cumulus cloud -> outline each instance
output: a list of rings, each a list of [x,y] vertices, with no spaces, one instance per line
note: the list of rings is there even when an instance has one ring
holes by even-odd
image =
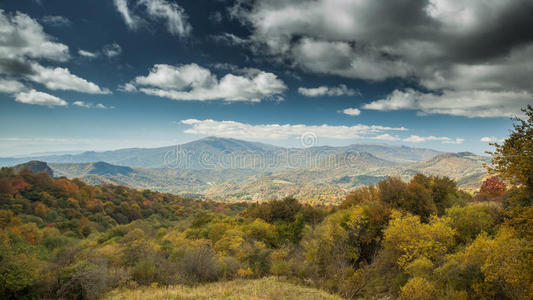
[[[349,88],[343,84],[338,85],[340,86],[334,87],[322,86],[315,88],[311,88],[299,87],[298,90],[299,93],[305,96],[312,97],[323,96],[327,95],[328,96],[348,96],[359,95],[358,91]]]
[[[516,99],[507,98],[504,107],[492,101],[479,106],[477,111],[454,109],[434,109],[432,113],[438,113],[465,116],[507,116],[519,112],[518,108],[524,103],[522,94],[533,91],[530,79],[533,75],[533,31],[528,29],[533,27],[533,2],[526,0],[497,1],[469,0],[388,1],[303,0],[295,1],[263,0],[251,2],[237,1],[231,10],[232,15],[251,28],[250,49],[255,53],[308,72],[374,81],[396,78],[416,81],[426,92],[426,97],[449,99],[448,95],[459,95],[463,98],[473,99],[477,103],[483,102],[483,96],[518,95]]]
[[[460,138],[453,139],[448,137],[444,137],[428,136],[424,137],[415,135],[412,135],[408,137],[403,139],[402,141],[406,142],[415,143],[419,143],[429,141],[439,141],[446,144],[462,144],[464,141],[464,139]]]
[[[130,8],[133,7],[138,9],[142,7],[145,9],[146,16],[153,19],[165,21],[168,32],[175,36],[184,37],[189,35],[192,29],[192,28],[188,21],[188,17],[183,8],[176,3],[164,0],[137,0],[135,4],[130,6],[127,0],[113,0],[115,7],[120,14],[129,29],[134,30],[139,28],[144,24],[148,22],[137,14]]]
[[[347,115],[353,116],[357,116],[361,114],[361,111],[359,109],[355,108],[347,108],[343,110],[343,113]]]
[[[100,103],[99,103],[95,105],[93,103],[81,101],[76,101],[72,103],[72,105],[85,108],[89,108],[106,109],[110,109],[115,108],[112,106],[106,106]]]
[[[102,89],[97,85],[73,74],[66,68],[57,67],[53,68],[43,66],[36,60],[52,60],[58,62],[67,61],[70,57],[68,47],[62,43],[56,42],[54,38],[45,33],[42,26],[35,20],[25,14],[18,12],[13,15],[0,10],[0,72],[4,77],[0,83],[0,91],[14,95],[16,101],[31,104],[36,104],[52,106],[59,105],[66,105],[65,101],[55,96],[26,87],[19,80],[23,78],[41,84],[52,90],[71,90],[85,93],[102,94],[110,93],[107,89]],[[59,22],[60,18],[56,16],[55,18],[49,17],[42,20]]]
[[[0,11],[0,71],[7,73],[18,73],[26,63],[26,58],[39,59],[41,58],[58,61],[65,61],[69,59],[69,54],[68,47],[61,43],[56,42],[48,35],[44,32],[43,28],[38,22],[27,15],[19,12],[12,14],[5,13],[2,9]]]
[[[371,137],[376,134],[388,131],[403,131],[407,129],[403,127],[392,127],[360,124],[352,126],[311,125],[295,124],[274,124],[254,125],[233,121],[218,121],[209,119],[205,120],[190,119],[180,121],[183,124],[192,126],[184,131],[186,133],[204,135],[213,135],[223,137],[243,138],[252,139],[285,139],[291,137],[299,137],[311,133],[319,137],[324,137],[336,139],[356,139],[364,137]]]
[[[384,99],[380,99],[369,103],[362,106],[362,108],[370,110],[388,111],[409,109],[407,110],[417,110],[426,114],[445,114],[469,117],[510,117],[518,115],[521,108],[530,103],[533,98],[531,94],[525,91],[499,91],[477,90],[456,91],[452,90],[445,90],[439,94],[435,93],[425,93],[410,89],[404,90],[396,90]]]
[[[42,92],[41,92],[32,89],[26,92],[20,92],[15,95],[15,100],[22,103],[29,104],[49,106],[66,106],[68,105],[66,101],[62,99],[52,95]]]
[[[122,49],[120,45],[114,42],[114,43],[107,45],[104,46],[102,50],[102,53],[109,58],[112,58],[118,56],[122,53]]]
[[[34,72],[27,77],[35,82],[43,84],[50,90],[71,90],[79,92],[94,94],[108,94],[111,92],[106,89],[102,89],[95,84],[70,73],[68,69],[59,67],[51,68],[44,67],[38,64],[33,64],[32,68]]]
[[[152,68],[147,76],[138,76],[131,83],[121,86],[122,90],[129,90],[134,91],[136,89],[146,94],[178,100],[210,100],[221,99],[227,101],[244,101],[257,102],[266,98],[279,97],[287,88],[283,81],[278,78],[275,74],[255,69],[246,69],[240,70],[240,75],[228,74],[219,79],[208,69],[193,63],[194,64],[180,65],[175,66],[163,64],[157,64]]]
[[[7,93],[11,94],[19,92],[25,90],[25,86],[21,83],[15,80],[5,79],[1,79],[0,77],[0,93]]]

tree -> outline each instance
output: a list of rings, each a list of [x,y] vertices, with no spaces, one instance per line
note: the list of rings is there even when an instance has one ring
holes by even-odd
[[[409,280],[406,285],[402,287],[401,292],[400,299],[418,300],[426,300],[435,299],[436,292],[434,286],[430,282],[423,278],[418,277],[414,277]]]
[[[505,223],[515,229],[519,236],[531,240],[533,239],[533,228],[531,216],[533,215],[533,107],[529,104],[526,109],[522,109],[526,116],[526,119],[514,118],[515,123],[514,128],[507,139],[501,145],[496,143],[493,144],[496,148],[494,152],[489,152],[492,156],[492,161],[488,171],[498,174],[504,179],[509,181],[513,186],[510,191],[505,203]]]
[[[472,241],[482,232],[490,233],[490,234],[494,233],[494,228],[500,218],[500,213],[496,207],[480,204],[470,205],[463,207],[455,206],[446,210],[446,216],[449,217],[449,224],[456,230],[458,241],[462,243],[468,243]]]
[[[479,201],[494,200],[498,200],[498,201],[502,200],[502,195],[506,192],[507,188],[506,184],[502,181],[496,176],[492,176],[484,181],[481,186],[478,194],[476,194],[475,199]]]
[[[375,202],[379,200],[378,190],[372,185],[367,186],[363,186],[358,188],[351,191],[346,195],[345,199],[340,206],[342,208],[347,208],[354,205],[360,204],[366,202]]]
[[[493,173],[498,174],[515,185],[522,185],[526,188],[528,192],[533,192],[533,107],[529,105],[524,109],[521,110],[526,114],[526,119],[514,118],[515,124],[513,125],[514,129],[506,140],[501,144],[496,143],[490,144],[496,147],[495,152],[487,152],[493,156],[489,170]]]
[[[454,245],[454,240],[455,230],[448,225],[445,218],[432,217],[429,224],[421,223],[419,216],[414,216],[410,214],[403,214],[397,211],[393,211],[389,226],[385,229],[383,242],[384,248],[390,255],[390,257],[395,259],[398,266],[404,269],[415,259],[424,257],[433,261],[437,261],[442,259]]]
[[[378,183],[379,196],[380,200],[390,205],[394,208],[398,208],[402,206],[402,204],[405,200],[406,195],[407,185],[401,178],[397,177],[391,177],[389,176],[379,182]]]

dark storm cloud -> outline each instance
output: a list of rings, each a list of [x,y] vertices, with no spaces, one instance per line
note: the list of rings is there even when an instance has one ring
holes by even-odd
[[[487,18],[487,22],[480,26],[478,31],[458,37],[450,37],[447,49],[457,59],[463,62],[478,62],[507,55],[515,48],[521,46],[526,45],[533,42],[533,1],[518,1],[511,4],[502,11],[500,15],[493,19]]]
[[[34,72],[31,65],[28,61],[21,59],[16,59],[0,58],[0,73],[3,73],[13,75],[30,75],[34,73]]]
[[[271,57],[278,62],[289,61],[289,65],[311,73],[328,74],[374,81],[392,78],[417,79],[419,84],[437,92],[424,94],[416,91],[398,91],[375,105],[367,105],[368,109],[388,110],[405,109],[417,109],[427,113],[442,113],[469,116],[505,116],[517,111],[518,107],[532,100],[527,95],[533,92],[533,88],[524,78],[533,78],[533,17],[533,2],[529,0],[502,1],[496,0],[423,0],[401,1],[370,0],[362,1],[325,0],[301,1],[264,0],[260,1],[237,1],[230,11],[236,17],[253,30],[248,40],[255,54]],[[470,108],[458,109],[463,102],[477,103]]]

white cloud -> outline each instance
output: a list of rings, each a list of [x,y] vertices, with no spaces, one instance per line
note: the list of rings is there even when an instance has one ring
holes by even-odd
[[[387,133],[383,134],[381,134],[371,138],[377,140],[393,141],[397,141],[401,140],[401,138],[397,136],[393,136]]]
[[[122,53],[122,49],[119,44],[118,44],[114,42],[114,43],[104,46],[102,50],[103,54],[109,58],[112,58],[117,56],[121,54]]]
[[[446,144],[462,144],[464,141],[464,139],[460,138],[453,139],[448,137],[441,137],[431,136],[423,137],[415,135],[412,135],[407,138],[405,138],[401,141],[413,143],[419,143],[429,141],[439,141]]]
[[[101,109],[112,109],[115,107],[113,106],[106,106],[103,104],[99,103],[95,105],[96,108]]]
[[[44,67],[36,63],[32,64],[33,74],[26,76],[30,79],[35,82],[45,85],[48,89],[55,90],[71,90],[79,92],[94,94],[108,94],[111,92],[106,89],[102,89],[97,85],[84,79],[70,73],[68,69],[59,67],[51,68]]]
[[[340,86],[334,87],[322,86],[315,88],[311,88],[299,87],[298,90],[299,93],[305,96],[312,97],[323,96],[327,95],[328,96],[348,96],[359,95],[358,91],[349,88],[343,84],[338,85]]]
[[[246,39],[237,36],[231,33],[226,32],[221,34],[211,36],[212,39],[217,42],[222,43],[229,45],[236,46],[246,46],[250,45],[250,41]]]
[[[137,88],[133,84],[129,83],[126,83],[122,85],[119,85],[118,90],[122,92],[137,92]]]
[[[180,121],[181,123],[192,127],[185,130],[184,133],[203,135],[211,135],[223,137],[227,137],[253,139],[285,139],[291,137],[297,137],[311,133],[319,138],[322,137],[336,139],[348,139],[371,138],[373,135],[387,131],[402,131],[407,130],[403,127],[392,127],[373,125],[366,125],[360,124],[353,126],[337,126],[323,125],[283,124],[285,125],[275,124],[254,125],[233,121],[218,121],[209,119],[207,120],[188,119]]]
[[[68,69],[59,67],[51,68],[45,67],[35,61],[44,59],[64,62],[70,58],[68,46],[56,41],[44,32],[43,28],[38,22],[27,15],[19,12],[12,14],[6,13],[0,9],[0,73],[6,76],[0,80],[0,91],[12,94],[16,101],[24,103],[52,106],[66,106],[67,102],[55,96],[28,88],[18,81],[22,78],[31,80],[44,85],[50,90],[70,90],[87,93],[104,94],[110,92],[106,89],[102,89],[95,84],[70,73]],[[68,25],[68,19],[58,16],[47,16],[41,20],[55,26],[62,25]]]
[[[362,106],[364,109],[384,111],[403,110],[401,109],[417,110],[427,114],[445,114],[469,117],[509,117],[514,116],[520,112],[520,109],[531,102],[533,98],[527,91],[497,91],[477,90],[461,91],[445,90],[440,94],[419,92],[412,89],[407,89],[404,91],[396,90],[384,99],[377,100]]]
[[[144,5],[149,16],[153,18],[164,19],[166,22],[168,31],[173,35],[181,37],[185,37],[189,35],[192,29],[191,25],[188,22],[188,17],[184,11],[182,7],[175,3],[168,2],[164,0],[139,0],[137,4]]]
[[[208,69],[193,63],[194,64],[181,65],[175,66],[163,64],[154,65],[147,76],[138,76],[130,83],[140,91],[146,94],[178,100],[210,100],[221,99],[227,101],[246,101],[257,102],[263,99],[278,96],[286,90],[286,85],[274,74],[255,69],[250,69],[240,70],[245,73],[240,75],[228,74],[219,79]],[[128,85],[123,85],[122,89],[134,90],[132,86]]]
[[[27,15],[19,12],[12,15],[6,13],[0,9],[0,56],[4,61],[0,63],[0,71],[8,71],[9,66],[3,65],[8,61],[18,61],[20,64],[25,57],[34,58],[44,58],[59,61],[65,61],[69,59],[69,54],[68,47],[61,43],[56,42],[44,32],[43,27],[36,21]]]
[[[504,140],[499,138],[492,136],[488,137],[482,137],[480,140],[481,142],[492,143],[502,142]]]
[[[361,114],[361,111],[359,109],[355,108],[347,108],[343,110],[343,113],[347,115],[353,116],[357,116]]]
[[[78,54],[85,57],[92,58],[96,58],[98,56],[97,53],[84,50],[80,49],[79,51],[78,49]]]
[[[67,18],[63,16],[55,16],[49,15],[42,18],[41,17],[41,22],[47,25],[56,27],[69,26],[73,23]]]
[[[120,13],[129,29],[135,30],[139,27],[143,20],[142,19],[131,12],[128,6],[128,1],[126,0],[113,0],[113,2],[118,12]]]
[[[62,99],[52,95],[42,92],[37,91],[32,89],[26,92],[20,92],[15,95],[15,100],[22,103],[29,104],[50,106],[68,106],[67,102]]]
[[[164,0],[137,0],[135,4],[130,6],[127,0],[113,0],[115,7],[122,17],[128,28],[132,30],[136,30],[148,22],[144,19],[136,14],[133,10],[143,7],[146,11],[147,16],[153,19],[158,19],[163,20],[166,24],[167,29],[173,36],[186,37],[191,33],[192,28],[188,21],[188,17],[183,8],[176,3]]]
[[[95,105],[94,104],[89,102],[89,103],[82,101],[76,101],[72,103],[72,105],[81,107],[85,108],[89,108],[106,109],[110,109],[115,108],[112,106],[108,107],[100,103]]]
[[[442,141],[442,143],[447,144],[462,144],[464,141],[465,140],[461,138],[457,138],[453,140],[448,140]]]
[[[24,90],[25,86],[21,83],[15,80],[5,79],[1,79],[0,77],[0,93],[8,93],[10,94],[19,92]]]

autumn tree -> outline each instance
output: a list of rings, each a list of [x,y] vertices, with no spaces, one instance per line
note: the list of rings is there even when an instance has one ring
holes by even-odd
[[[529,193],[533,193],[533,107],[529,104],[526,109],[522,109],[526,116],[525,120],[518,117],[514,118],[515,124],[512,126],[514,127],[508,138],[501,144],[496,143],[490,144],[496,147],[495,152],[489,152],[492,156],[492,163],[489,169],[492,173],[498,174],[515,185],[523,185]]]
[[[529,239],[533,239],[533,226],[531,222],[533,215],[533,107],[529,104],[523,111],[526,117],[525,119],[518,118],[514,118],[515,123],[511,132],[508,138],[504,140],[503,144],[494,143],[495,151],[490,153],[493,157],[489,171],[498,175],[507,180],[513,185],[510,192],[510,196],[506,200],[506,224],[513,227],[520,236]]]

